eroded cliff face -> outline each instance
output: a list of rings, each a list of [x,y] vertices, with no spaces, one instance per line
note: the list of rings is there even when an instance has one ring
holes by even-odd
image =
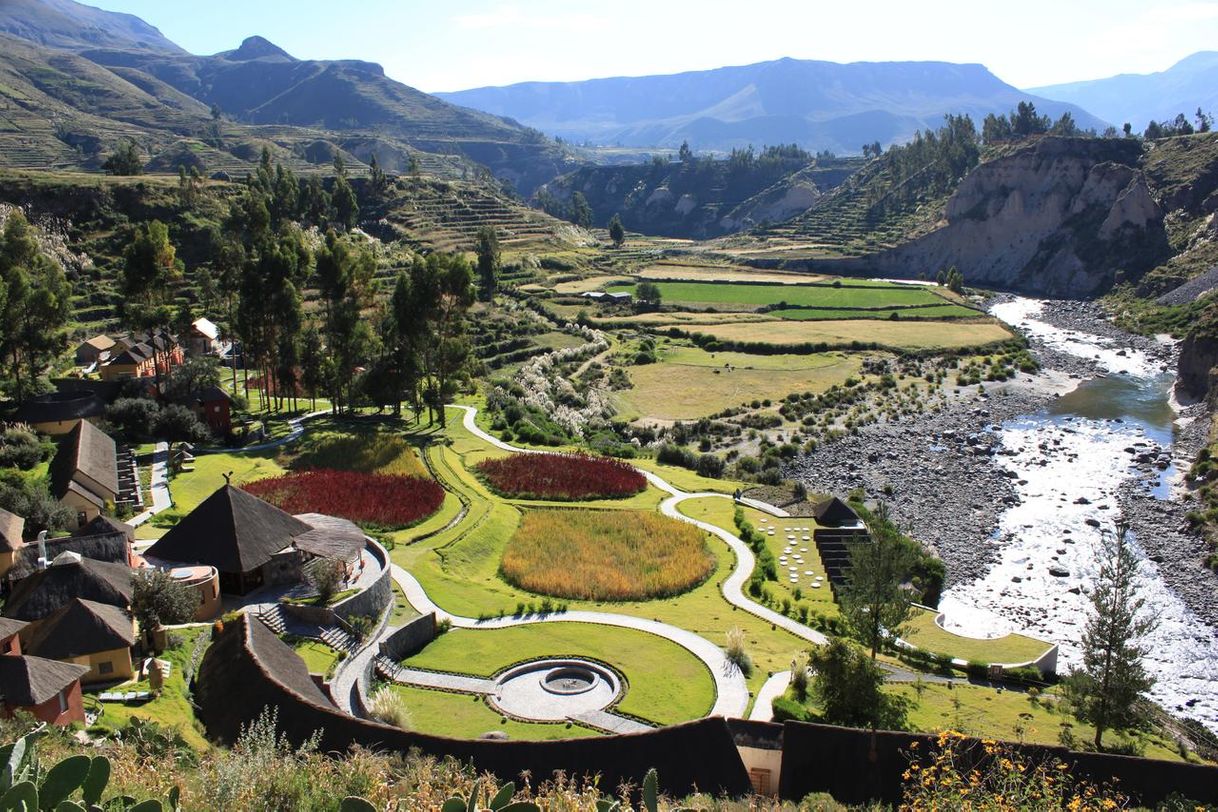
[[[1137,277],[1168,251],[1162,211],[1155,202],[1139,167],[1140,147],[1134,140],[1046,138],[1010,154],[982,164],[963,179],[946,207],[943,221],[934,231],[903,246],[871,258],[870,263],[887,275],[914,277],[933,274],[952,264],[962,270],[969,285],[999,288],[1055,297],[1087,297],[1101,292],[1123,278]]]

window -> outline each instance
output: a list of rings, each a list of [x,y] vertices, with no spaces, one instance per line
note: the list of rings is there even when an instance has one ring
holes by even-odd
[[[60,714],[66,713],[69,708],[66,691],[60,691],[57,696],[59,704],[59,710]]]
[[[98,673],[102,675],[107,675],[113,673],[114,669],[113,663],[110,661],[105,661],[98,664]]]

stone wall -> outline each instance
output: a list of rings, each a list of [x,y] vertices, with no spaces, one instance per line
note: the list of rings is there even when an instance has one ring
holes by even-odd
[[[332,609],[337,616],[348,621],[354,616],[367,616],[378,619],[383,611],[393,603],[392,579],[388,554],[378,543],[370,540],[367,543],[369,550],[381,568],[381,574],[372,585],[356,594],[333,605]]]
[[[380,642],[380,653],[397,662],[417,652],[434,639],[436,631],[436,617],[434,611],[408,622]]]

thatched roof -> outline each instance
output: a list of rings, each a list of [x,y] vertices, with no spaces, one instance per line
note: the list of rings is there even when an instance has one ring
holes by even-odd
[[[0,617],[0,639],[6,639],[15,634],[19,634],[28,624],[23,621]]]
[[[86,419],[102,416],[106,409],[106,402],[96,393],[84,391],[56,391],[27,399],[14,414],[14,420],[34,424],[58,422],[79,419]]]
[[[146,551],[148,555],[169,562],[212,565],[221,572],[234,573],[250,572],[265,564],[276,554],[292,546],[295,538],[311,530],[310,526],[266,502],[231,485],[225,485],[211,495]]]
[[[846,527],[860,524],[860,519],[857,513],[844,502],[836,496],[827,499],[817,505],[813,511],[818,524],[828,527]]]
[[[78,680],[89,671],[89,667],[29,656],[0,656],[0,701],[11,706],[25,707],[38,705],[51,699]]]
[[[86,536],[77,535],[55,539],[49,539],[44,542],[47,558],[52,561],[65,552],[76,553],[84,559],[121,564],[128,567],[130,560],[128,538],[120,531],[114,531],[109,533]],[[40,556],[40,544],[30,543],[17,552],[12,566],[6,575],[9,580],[17,580],[28,577],[38,571],[38,560]]]
[[[124,610],[112,605],[76,598],[32,625],[23,636],[23,652],[52,659],[65,659],[132,646],[135,642],[133,622]]]
[[[52,491],[56,498],[61,498],[67,493],[73,477],[79,472],[115,494],[119,493],[116,446],[113,439],[89,422],[81,420],[61,443],[51,464]]]
[[[135,532],[135,527],[109,516],[99,515],[78,530],[72,533],[73,537],[109,536],[118,533],[123,535],[129,540],[134,540]]]
[[[134,571],[124,564],[96,561],[86,558],[77,558],[71,553],[65,553],[48,567],[16,582],[3,609],[3,616],[30,621],[46,617],[76,597],[122,607],[130,606],[133,591],[132,580]]]
[[[17,551],[23,546],[24,519],[0,507],[0,550]]]
[[[316,513],[300,514],[295,517],[311,527],[309,531],[295,538],[294,545],[298,550],[318,557],[345,562],[357,561],[366,545],[365,535],[359,527],[348,520]]]

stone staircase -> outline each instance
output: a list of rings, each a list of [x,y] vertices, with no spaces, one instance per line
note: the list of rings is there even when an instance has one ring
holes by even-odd
[[[272,604],[258,613],[257,617],[269,629],[277,635],[282,635],[286,633],[287,625],[287,620],[282,607],[278,604]]]
[[[401,672],[402,668],[399,664],[383,654],[378,654],[375,658],[374,663],[375,669],[378,675],[389,681],[396,681],[398,676]]]
[[[332,626],[321,629],[320,638],[325,644],[338,651],[353,653],[359,646],[360,642],[358,638],[337,626]]]

